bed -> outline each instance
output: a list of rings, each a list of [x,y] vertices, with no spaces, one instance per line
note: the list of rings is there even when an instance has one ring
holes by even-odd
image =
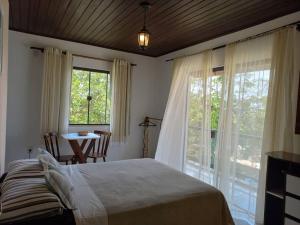
[[[54,221],[53,224],[59,224],[94,225],[229,225],[234,224],[232,219],[225,199],[220,191],[191,177],[174,170],[152,159],[134,159],[113,162],[86,164],[81,164],[66,166],[61,166],[61,170],[68,176],[68,183],[72,183],[72,191],[70,191],[68,196],[72,206],[70,210],[64,209],[63,214],[48,216]],[[14,222],[10,224],[39,224],[46,219],[40,217],[31,220],[30,218],[20,222]]]

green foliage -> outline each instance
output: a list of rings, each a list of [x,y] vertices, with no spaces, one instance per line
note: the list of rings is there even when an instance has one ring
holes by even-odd
[[[189,126],[188,133],[188,143],[187,159],[193,161],[199,161],[200,155],[202,150],[201,149],[206,147],[201,145],[203,135],[210,135],[212,129],[213,130],[217,130],[218,125],[220,108],[221,100],[221,95],[223,80],[223,76],[210,76],[206,82],[201,78],[197,77],[191,77],[190,81],[188,111],[188,122]],[[209,116],[209,112],[211,118],[210,123],[211,129],[210,131],[203,131],[207,133],[202,135],[202,128],[203,124],[204,116]],[[215,141],[213,137],[211,145],[212,153],[212,157],[214,157]],[[205,87],[207,88],[205,94],[204,91]],[[205,109],[204,102],[207,104]]]
[[[235,157],[242,160],[249,160],[252,162],[260,163],[260,159],[262,139],[262,135],[264,122],[268,91],[269,75],[269,70],[259,71],[249,72],[245,74],[236,74],[234,78],[233,93],[231,100],[233,105],[232,120],[232,128],[233,134],[239,134],[234,139],[238,153]],[[210,123],[211,132],[212,137],[210,146],[212,163],[211,168],[213,168],[213,164],[216,144],[216,138],[220,114],[221,100],[221,96],[223,81],[223,76],[211,76],[204,85],[202,78],[191,78],[190,83],[189,90],[188,119],[187,160],[199,162],[202,153],[206,151],[205,146],[201,145],[203,138],[202,127],[205,114],[209,112],[204,106],[204,100],[210,107],[210,113],[211,118]],[[204,87],[208,88],[204,94]]]
[[[110,75],[106,73],[85,71],[77,69],[73,69],[72,79],[71,94],[70,120],[70,124],[110,124],[111,89],[110,80]],[[89,104],[87,98],[90,95],[92,99]]]

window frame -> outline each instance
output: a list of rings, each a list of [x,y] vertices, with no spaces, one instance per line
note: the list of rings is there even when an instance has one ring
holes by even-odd
[[[90,68],[75,66],[73,66],[72,69],[71,85],[70,98],[71,100],[72,94],[72,86],[73,70],[78,70],[85,71],[89,72],[89,92],[87,97],[90,96],[91,78],[91,74],[92,72],[99,73],[105,73],[106,75],[106,80],[107,80],[106,84],[108,83],[108,76],[111,76],[111,72],[107,70],[102,70]],[[88,101],[88,108],[87,123],[80,123],[78,124],[70,123],[70,118],[69,121],[69,126],[106,126],[110,126],[110,123],[106,123],[92,124],[89,123],[89,119],[90,115],[89,116],[90,110],[90,101],[86,100]],[[111,92],[111,81],[112,83],[111,77],[109,81],[110,85],[110,90],[107,89],[108,87],[108,85],[106,85],[106,91],[105,106],[105,119],[106,117],[107,103],[108,91]],[[70,104],[69,109],[71,109],[71,101]]]

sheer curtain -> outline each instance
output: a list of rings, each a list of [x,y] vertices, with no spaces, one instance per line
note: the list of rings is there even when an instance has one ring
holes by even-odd
[[[64,55],[61,50],[54,48],[46,48],[44,51],[44,64],[43,73],[42,96],[41,119],[41,130],[42,134],[50,131],[62,133],[66,133],[68,131],[69,117],[69,101],[71,81],[72,65],[72,55],[68,52]]]
[[[193,88],[198,89],[199,97],[196,101],[202,102],[197,110],[203,112],[209,109],[209,102],[207,102],[208,98],[206,96],[207,91],[206,86],[207,78],[211,69],[211,50],[198,55],[177,59],[174,64],[173,73],[173,77],[169,96],[159,138],[155,159],[164,163],[178,170],[183,171],[185,158],[185,153],[188,143],[187,137],[189,122],[188,115],[189,95],[193,92]],[[209,151],[209,140],[210,136],[208,131],[210,124],[210,112],[202,113],[197,122],[199,127],[201,127],[200,136],[198,141],[205,151]],[[198,79],[199,83],[198,87],[193,87],[190,85],[193,79]],[[210,156],[203,154],[202,156],[204,161]]]
[[[299,146],[294,145],[295,141],[294,128],[295,130],[295,115],[297,104],[298,76],[298,71],[294,71],[294,51],[297,51],[295,47],[295,40],[294,40],[296,33],[295,27],[289,27],[274,33],[274,37],[272,63],[270,77],[270,85],[267,103],[266,116],[263,137],[262,152],[259,188],[257,200],[256,218],[256,222],[263,225],[264,199],[266,168],[266,152],[277,151],[287,151],[300,154]]]
[[[215,162],[216,185],[223,193],[226,197],[232,212],[233,217],[246,221],[253,225],[254,221],[256,196],[257,193],[261,154],[262,150],[262,140],[269,83],[269,79],[271,66],[273,34],[244,42],[227,45],[225,51],[224,80],[222,101],[220,109],[220,116],[217,139]]]
[[[131,79],[132,75],[131,70],[131,64],[125,60],[119,59],[114,59],[112,73],[112,109],[111,122],[112,140],[121,143],[126,141],[126,137],[129,135],[130,129],[130,110],[131,88]]]
[[[156,155],[156,159],[172,167],[213,185],[222,191],[228,202],[234,218],[248,224],[262,223],[264,208],[264,194],[266,158],[264,153],[272,151],[283,151],[300,152],[294,133],[299,71],[294,71],[294,55],[296,50],[294,42],[295,28],[287,28],[265,36],[228,45],[225,49],[225,70],[222,76],[213,76],[211,69],[211,50],[196,56],[182,58],[175,61],[172,84],[161,130]]]

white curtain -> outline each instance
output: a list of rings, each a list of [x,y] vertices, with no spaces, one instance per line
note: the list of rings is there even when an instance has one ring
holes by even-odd
[[[233,216],[237,220],[242,220],[251,224],[262,223],[264,210],[264,196],[266,165],[266,152],[275,151],[287,151],[300,153],[300,146],[294,133],[296,113],[299,72],[294,69],[294,57],[296,50],[294,41],[295,35],[295,28],[286,28],[275,33],[249,40],[228,45],[225,49],[225,71],[221,77],[212,76],[210,61],[211,52],[176,60],[174,67],[172,84],[161,130],[156,155],[156,159],[172,167],[202,180],[215,186],[221,190],[227,199]],[[216,139],[212,128],[216,114],[219,115]]]
[[[265,196],[264,196],[266,177],[266,164],[267,158],[265,154],[266,152],[279,151],[286,151],[300,154],[299,146],[294,145],[295,141],[295,114],[297,105],[298,75],[299,71],[294,71],[294,55],[296,50],[294,38],[297,32],[293,26],[279,31],[274,34],[272,62],[270,77],[270,85],[267,104],[265,124],[264,129],[263,136],[262,153],[258,195],[257,199],[256,218],[256,222],[263,225],[264,200]]]
[[[65,55],[61,50],[54,48],[45,48],[44,53],[43,81],[42,88],[42,96],[41,119],[41,131],[43,135],[43,133],[53,131],[51,132],[65,133],[68,131],[69,117],[69,102],[71,81],[72,65],[72,56],[68,51]]]
[[[232,212],[233,217],[252,223],[254,223],[256,197],[262,148],[262,140],[269,83],[269,79],[271,66],[273,35],[266,36],[243,42],[227,45],[225,51],[225,56],[223,92],[220,114],[215,157],[214,169],[216,177],[215,184],[223,193],[226,197]]]
[[[199,83],[199,93],[201,92],[199,99],[203,104],[207,103],[206,92],[206,86],[207,78],[211,69],[211,50],[199,55],[177,59],[174,64],[172,84],[161,129],[155,159],[164,163],[178,170],[183,171],[185,156],[185,151],[188,144],[187,137],[189,120],[188,119],[188,111],[187,106],[189,103],[188,99],[190,91],[191,85],[190,85],[193,79],[198,79]],[[209,141],[209,135],[207,135],[207,129],[210,125],[210,113],[205,113],[199,120],[199,126],[201,126],[201,133],[200,144],[205,146],[206,148]],[[210,108],[199,104],[199,110],[208,110]]]
[[[113,141],[122,143],[126,141],[126,137],[129,136],[130,130],[130,111],[131,89],[132,69],[130,63],[124,60],[120,59],[114,59],[112,73],[112,104],[111,125],[112,139]]]

